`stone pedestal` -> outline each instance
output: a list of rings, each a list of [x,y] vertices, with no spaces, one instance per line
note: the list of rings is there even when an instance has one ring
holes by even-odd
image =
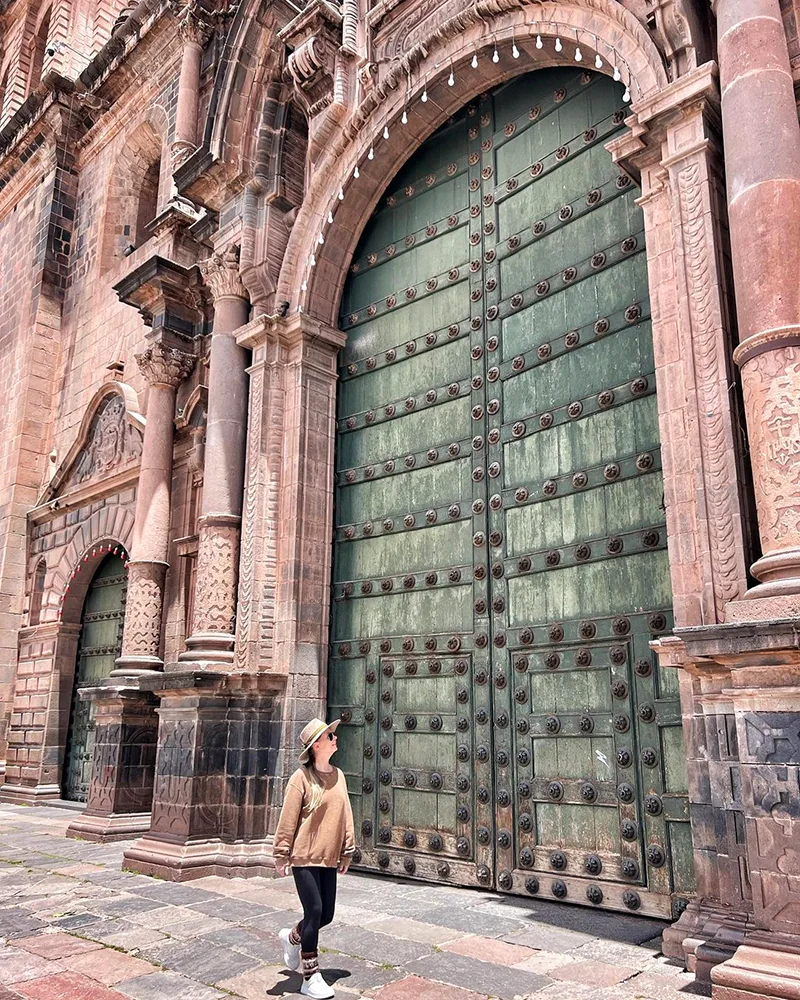
[[[267,835],[273,808],[271,791],[279,747],[278,699],[283,687],[269,676],[217,673],[207,670],[183,673],[172,672],[140,681],[160,698],[158,752],[150,831],[124,854],[124,868],[178,882],[212,874],[265,875],[272,867],[270,840]]]
[[[733,624],[676,630],[679,638],[659,641],[662,663],[671,645],[673,662],[680,662],[692,681],[685,700],[702,724],[698,744],[700,761],[689,746],[689,768],[693,776],[692,815],[700,896],[665,937],[665,952],[675,955],[679,948],[700,979],[712,980],[714,997],[739,1000],[753,996],[796,997],[797,974],[800,967],[800,803],[800,656],[796,621]]]
[[[129,839],[149,829],[156,753],[157,719],[155,712],[156,700],[152,694],[121,684],[111,677],[106,683],[82,693],[82,697],[95,701],[95,742],[89,795],[85,812],[71,823],[66,832],[67,837],[102,842]]]

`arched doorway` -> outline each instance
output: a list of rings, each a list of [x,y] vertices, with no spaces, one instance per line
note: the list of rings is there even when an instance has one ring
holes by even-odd
[[[623,88],[601,74],[560,67],[520,77],[473,102],[423,145],[389,187],[363,234],[345,290],[340,321],[349,338],[341,358],[337,435],[336,512],[329,706],[344,718],[339,763],[348,773],[366,867],[668,917],[679,913],[694,883],[677,675],[659,669],[647,643],[673,625],[643,226],[634,185],[616,169],[603,145],[623,129]]]
[[[110,554],[100,564],[89,587],[83,607],[66,748],[62,793],[65,799],[86,802],[90,782],[94,741],[94,703],[80,699],[80,690],[94,686],[100,681],[109,676],[121,651],[127,581],[127,573],[123,561],[118,555]]]

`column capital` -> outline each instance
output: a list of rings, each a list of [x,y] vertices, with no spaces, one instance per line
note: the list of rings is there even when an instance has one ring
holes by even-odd
[[[196,359],[194,355],[159,342],[152,345],[143,352],[135,356],[140,371],[150,386],[160,384],[175,388],[191,373]]]
[[[194,44],[203,49],[208,42],[213,32],[214,26],[208,14],[196,0],[172,0],[172,7],[177,19],[181,36],[185,44]]]
[[[240,260],[240,246],[236,244],[229,244],[221,250],[213,252],[210,257],[200,263],[200,267],[204,282],[211,292],[214,299],[230,296],[247,299],[248,293],[242,281],[239,268]]]

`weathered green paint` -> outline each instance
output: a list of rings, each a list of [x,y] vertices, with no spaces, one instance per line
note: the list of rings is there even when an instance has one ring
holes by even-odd
[[[691,845],[676,677],[659,672],[647,642],[672,624],[643,224],[633,184],[619,174],[603,145],[622,127],[622,88],[600,75],[559,68],[520,77],[467,108],[425,144],[397,178],[366,228],[343,296],[342,325],[349,337],[341,359],[336,487],[336,526],[329,700],[333,716],[344,713],[339,756],[352,793],[364,865],[469,884],[481,884],[588,903],[669,916],[677,893],[691,892]]]
[[[97,570],[89,588],[84,604],[76,664],[63,782],[63,798],[78,801],[87,801],[92,762],[95,724],[93,702],[81,700],[79,691],[93,686],[110,675],[121,649],[127,575],[122,559],[113,554],[106,557]]]

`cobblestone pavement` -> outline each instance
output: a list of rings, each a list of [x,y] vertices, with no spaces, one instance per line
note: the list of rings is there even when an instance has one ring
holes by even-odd
[[[227,997],[254,999],[297,996],[301,978],[283,968],[277,930],[296,921],[299,909],[291,880],[205,878],[180,885],[120,871],[123,844],[97,845],[63,838],[72,813],[52,807],[30,808],[2,805],[0,809],[0,1000],[216,1000]],[[661,922],[470,890],[353,874],[340,878],[336,919],[321,935],[321,969],[338,994],[388,1000],[472,1000],[528,998],[555,1000],[675,1000],[706,992],[659,954]]]

